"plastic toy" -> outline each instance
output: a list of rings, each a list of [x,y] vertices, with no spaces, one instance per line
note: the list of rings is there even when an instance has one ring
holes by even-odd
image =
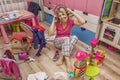
[[[105,51],[103,50],[97,50],[95,57],[95,60],[96,58],[97,62],[101,62],[103,65],[103,61],[105,57]]]
[[[96,48],[99,41],[98,39],[94,38],[92,38],[91,41],[91,46],[92,46],[90,58],[90,65],[95,64],[93,63],[94,61],[94,56],[96,52]]]
[[[18,58],[21,59],[26,59],[28,55],[28,53],[26,52],[22,52],[18,53]]]
[[[11,24],[14,32],[20,32],[20,22],[18,21],[19,22],[15,22]]]
[[[78,78],[79,77],[83,78],[84,77],[84,73],[86,69],[87,65],[87,61],[88,53],[84,51],[81,50],[77,50],[74,56],[75,60],[76,59],[74,63],[74,77]]]
[[[96,47],[99,41],[98,39],[94,38],[92,38],[91,43],[92,48],[91,51],[90,60],[89,65],[88,65],[86,70],[85,73],[86,76],[90,77],[90,80],[94,80],[94,77],[98,75],[100,72],[100,71],[97,65],[97,61],[95,59],[95,55],[97,54],[93,54],[96,52]]]

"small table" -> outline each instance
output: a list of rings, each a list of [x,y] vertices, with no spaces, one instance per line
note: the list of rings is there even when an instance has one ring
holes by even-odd
[[[22,20],[32,19],[32,23],[33,23],[33,25],[35,25],[34,14],[25,10],[15,10],[15,11],[7,12],[0,15],[4,15],[0,17],[0,29],[3,37],[3,36],[4,40],[5,43],[9,43],[9,40],[8,37],[4,28],[4,24],[12,23],[12,22],[21,21]],[[16,17],[15,17],[16,16]],[[2,17],[3,17],[3,18]],[[1,18],[2,18],[2,19]]]
[[[96,66],[92,65],[88,65],[86,70],[85,75],[90,77],[90,80],[94,80],[94,77],[98,75],[100,72],[99,68]]]

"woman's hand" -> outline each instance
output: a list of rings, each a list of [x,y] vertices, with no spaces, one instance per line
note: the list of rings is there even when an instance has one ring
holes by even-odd
[[[58,17],[55,15],[54,14],[53,21],[56,22],[58,21]]]
[[[73,15],[73,11],[71,9],[67,8],[68,13],[72,13]]]
[[[82,25],[86,22],[85,21],[80,15],[68,8],[67,7],[67,11],[76,17],[76,19],[74,19],[74,24],[77,25]]]
[[[72,9],[67,8],[67,13],[69,17],[72,17],[74,15],[74,11],[70,10]]]

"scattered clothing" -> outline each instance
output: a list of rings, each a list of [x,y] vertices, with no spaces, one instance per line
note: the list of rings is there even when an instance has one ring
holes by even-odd
[[[36,60],[34,59],[35,58],[29,57],[24,61],[32,62],[34,62]],[[28,60],[29,60],[30,61],[28,61]]]
[[[36,25],[32,27],[35,28],[36,28],[36,29],[45,31],[45,28],[39,25]]]
[[[28,11],[32,12],[33,14],[34,12],[34,15],[38,16],[38,12],[42,10],[41,9],[39,5],[40,4],[38,4],[34,2],[30,2],[30,5],[28,7]]]
[[[46,46],[46,43],[44,35],[44,31],[43,30],[33,29],[33,37],[34,49],[38,49],[38,45],[40,45],[40,47],[36,55],[36,56],[40,56],[41,54],[40,53],[42,49],[42,48]]]
[[[47,76],[45,72],[38,72],[34,74],[29,74],[27,78],[27,80],[47,80]]]
[[[27,3],[28,7],[28,11],[32,12],[35,16],[34,18],[36,26],[37,25],[39,25],[38,17],[37,17],[40,10],[41,12],[41,9],[39,5],[39,4],[36,3],[28,0]],[[28,20],[26,20],[26,22],[29,26],[33,26],[32,19]]]
[[[2,69],[3,73],[10,76],[14,75],[16,78],[20,78],[21,77],[19,69],[17,63],[16,64],[15,60],[7,58],[0,58],[0,62]]]
[[[69,75],[68,73],[64,72],[55,72],[54,75],[53,75],[47,80],[70,80]]]

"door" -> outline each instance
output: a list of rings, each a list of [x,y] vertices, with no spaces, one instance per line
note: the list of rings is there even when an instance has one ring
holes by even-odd
[[[56,0],[56,4],[59,5],[60,4],[65,5],[65,0]]]
[[[86,12],[92,14],[93,14],[97,16],[100,16],[103,4],[104,0],[93,0],[95,1],[91,0],[87,0],[87,4],[86,7],[87,5]]]
[[[51,3],[51,8],[54,10],[57,5],[57,0],[50,0],[52,4]]]
[[[71,9],[75,9],[74,6],[74,0],[65,0],[65,6]]]
[[[87,5],[87,0],[73,0],[74,5],[73,8],[77,10],[79,10],[83,12],[86,12],[86,5],[87,7],[86,3]],[[93,2],[93,1],[92,0],[92,2]]]

